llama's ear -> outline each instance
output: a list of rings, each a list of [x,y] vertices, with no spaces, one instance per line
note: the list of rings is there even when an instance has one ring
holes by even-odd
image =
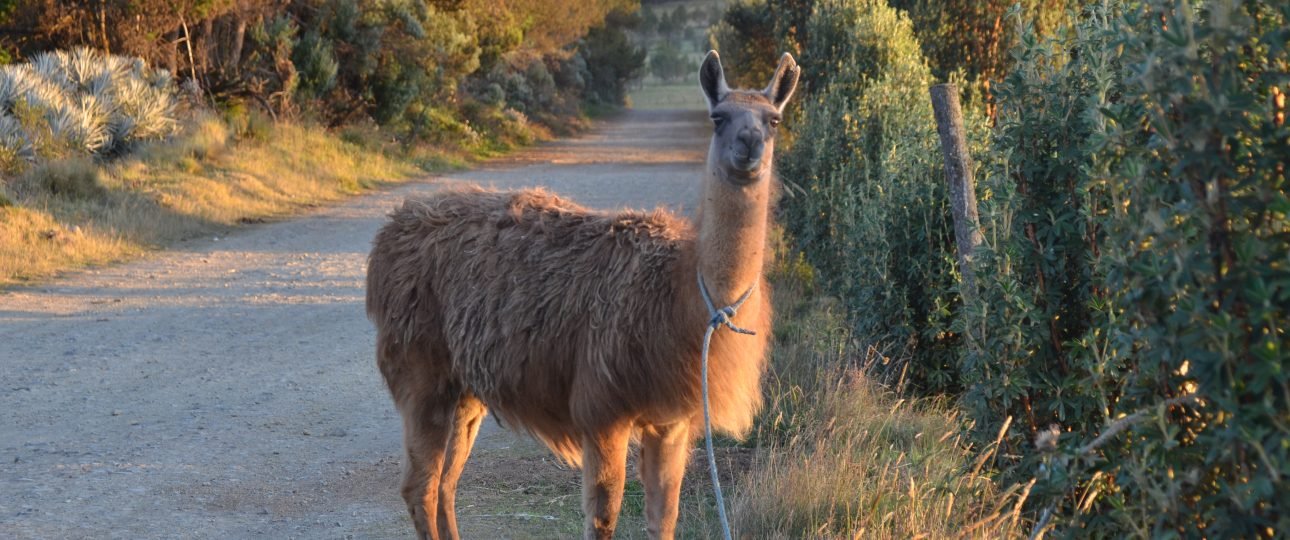
[[[778,110],[782,111],[785,105],[794,92],[800,76],[800,68],[790,53],[786,52],[781,56],[779,64],[768,86],[763,92],[765,96]]]
[[[725,80],[718,53],[714,50],[710,50],[700,67],[699,76],[700,84],[711,112],[730,91]]]

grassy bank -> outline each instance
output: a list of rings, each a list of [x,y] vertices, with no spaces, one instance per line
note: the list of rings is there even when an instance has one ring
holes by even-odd
[[[180,240],[279,217],[340,199],[382,184],[410,179],[420,171],[408,158],[388,156],[377,149],[360,147],[326,131],[294,125],[265,123],[236,137],[226,122],[210,116],[197,116],[185,133],[171,140],[148,145],[127,157],[103,164],[83,157],[37,164],[1,186],[7,205],[0,209],[0,287],[45,278],[64,270],[124,260]]]

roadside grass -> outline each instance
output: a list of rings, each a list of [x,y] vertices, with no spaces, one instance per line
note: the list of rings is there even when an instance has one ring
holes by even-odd
[[[3,188],[12,205],[0,207],[0,287],[48,277],[64,270],[119,261],[182,239],[287,215],[391,182],[409,179],[420,171],[411,161],[349,143],[323,130],[292,124],[261,124],[235,138],[227,122],[208,115],[196,115],[185,133],[171,140],[148,145],[119,160],[102,164],[83,158],[57,160],[32,166]]]
[[[744,469],[730,472],[734,482],[724,484],[735,537],[773,538],[1012,538],[1026,535],[1017,512],[1027,494],[1000,490],[986,472],[994,449],[971,448],[962,437],[964,420],[950,403],[906,399],[866,376],[866,367],[883,359],[871,353],[847,331],[837,303],[816,295],[811,268],[799,259],[783,257],[768,273],[775,286],[777,316],[774,352],[765,388],[767,405],[760,416],[754,436],[741,447],[733,441],[723,441],[724,466]],[[683,500],[683,536],[700,538],[720,534],[711,497]],[[701,469],[690,473],[687,484],[705,494],[712,492],[707,475]],[[707,460],[696,454],[700,466]]]

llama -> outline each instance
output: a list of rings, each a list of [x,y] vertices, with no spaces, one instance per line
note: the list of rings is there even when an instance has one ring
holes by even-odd
[[[698,288],[701,278],[718,307],[752,292],[732,320],[756,335],[717,332],[712,341],[709,384],[713,428],[739,437],[747,433],[761,404],[760,382],[764,372],[771,321],[770,288],[762,277],[773,192],[772,161],[776,126],[800,76],[793,57],[785,52],[766,90],[732,90],[727,86],[717,52],[711,51],[700,68],[700,83],[714,124],[697,226],[666,211],[605,213],[590,210],[539,189],[503,193],[474,187],[449,190],[418,200],[406,200],[376,236],[369,260],[366,305],[377,330],[377,362],[403,420],[405,457],[402,491],[419,538],[456,538],[455,489],[485,413],[491,409],[504,424],[528,431],[567,463],[582,466],[586,538],[611,538],[622,499],[629,442],[638,438],[649,536],[673,538],[686,461],[702,427],[700,347],[711,316]]]

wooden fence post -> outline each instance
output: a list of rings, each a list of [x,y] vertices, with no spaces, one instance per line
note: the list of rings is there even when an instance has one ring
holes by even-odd
[[[960,104],[958,87],[952,84],[939,84],[931,87],[930,94],[945,164],[945,172],[951,199],[959,267],[963,278],[963,293],[965,300],[976,295],[975,271],[973,264],[973,253],[983,240],[979,223],[972,166]]]

